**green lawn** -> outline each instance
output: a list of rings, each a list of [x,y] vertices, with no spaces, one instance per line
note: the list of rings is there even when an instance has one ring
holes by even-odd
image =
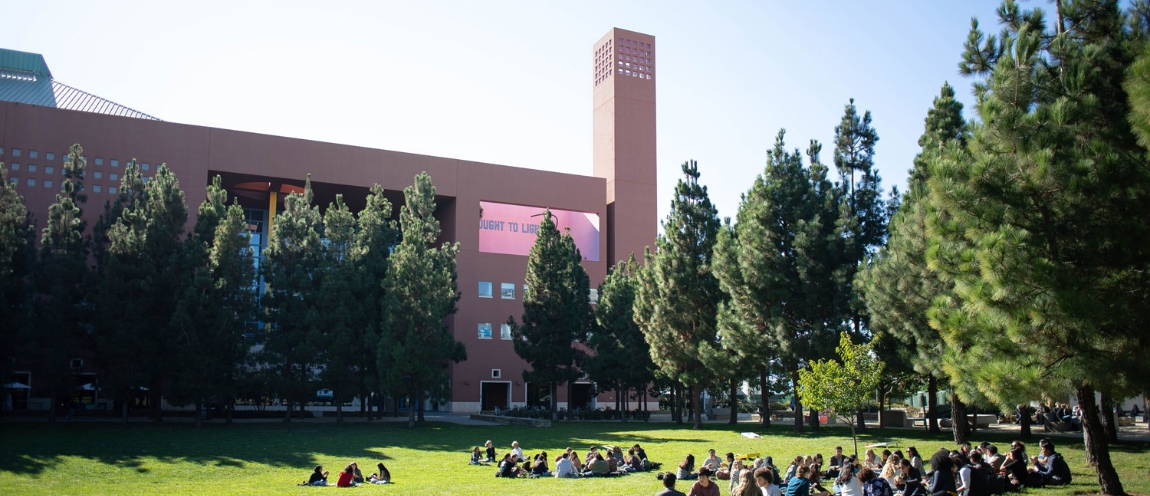
[[[552,457],[569,445],[582,454],[591,444],[642,444],[651,460],[663,462],[666,470],[690,452],[701,458],[708,448],[739,453],[758,452],[772,456],[781,468],[796,454],[822,453],[829,458],[836,443],[850,451],[849,430],[823,428],[820,436],[792,434],[788,426],[776,427],[758,440],[745,439],[738,432],[753,429],[745,424],[734,430],[724,425],[709,425],[702,432],[668,424],[564,423],[552,428],[503,427],[471,427],[434,423],[408,431],[402,423],[299,423],[207,425],[198,430],[187,424],[133,424],[126,428],[105,424],[72,423],[53,426],[42,423],[0,423],[0,494],[312,494],[340,491],[336,488],[296,487],[318,463],[334,473],[353,460],[367,473],[383,459],[397,482],[389,486],[361,486],[351,491],[376,494],[488,494],[501,496],[567,494],[624,495],[653,494],[660,486],[651,472],[616,478],[571,480],[539,479],[510,480],[493,478],[494,467],[467,466],[469,449],[491,438],[501,454],[516,439],[529,455],[545,449]],[[1150,494],[1150,445],[1128,444],[1116,448],[1112,456],[1128,492]],[[1056,440],[1074,472],[1074,485],[1058,490],[1031,490],[1030,494],[1055,495],[1097,492],[1096,478],[1084,462],[1081,442],[1070,446],[1066,440]],[[897,440],[901,446],[915,445],[924,453],[952,445],[945,436],[930,437],[919,431],[874,429],[859,442]],[[985,440],[1007,447],[1009,439],[989,437]]]

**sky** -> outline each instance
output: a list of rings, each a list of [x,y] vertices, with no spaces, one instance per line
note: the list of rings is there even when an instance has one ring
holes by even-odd
[[[984,29],[997,32],[996,1],[849,0],[680,2],[676,1],[531,1],[217,2],[76,2],[0,0],[0,47],[43,54],[56,80],[168,121],[584,175],[592,175],[593,43],[614,26],[655,36],[659,218],[665,220],[683,161],[695,159],[721,217],[735,217],[741,196],[765,167],[765,154],[784,127],[789,148],[805,149],[812,138],[824,143],[823,163],[832,163],[833,133],[851,97],[861,112],[870,110],[878,136],[875,160],[885,187],[904,188],[926,113],[944,81],[952,84],[972,117],[971,80],[958,75],[957,65],[973,16],[981,20]],[[1023,8],[1047,7],[1046,1],[1022,1]]]

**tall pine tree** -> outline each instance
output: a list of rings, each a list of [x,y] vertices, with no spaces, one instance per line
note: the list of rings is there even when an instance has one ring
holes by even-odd
[[[649,347],[634,320],[634,301],[636,297],[638,264],[633,255],[626,263],[620,262],[612,269],[599,287],[599,299],[594,310],[595,324],[587,342],[593,353],[587,360],[585,368],[591,378],[599,387],[599,391],[615,391],[624,404],[630,389],[643,390],[654,378],[654,366],[650,356]],[[617,410],[626,411],[625,405],[617,404]],[[621,420],[626,421],[626,415],[622,415]]]
[[[7,171],[0,161],[0,362],[0,377],[8,377],[13,370],[14,359],[18,354],[18,345],[21,331],[28,322],[31,301],[27,278],[31,273],[33,258],[33,239],[34,231],[30,216],[25,206],[23,197],[16,192],[15,183],[9,182]]]

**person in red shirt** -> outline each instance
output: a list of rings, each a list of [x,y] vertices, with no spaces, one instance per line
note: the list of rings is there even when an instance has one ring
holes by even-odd
[[[354,464],[349,464],[339,475],[337,483],[337,487],[350,487],[354,485],[353,479],[354,477],[354,471],[355,469]]]

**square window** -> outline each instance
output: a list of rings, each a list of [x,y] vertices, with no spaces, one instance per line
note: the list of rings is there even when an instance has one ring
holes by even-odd
[[[146,184],[149,182],[149,177],[145,176],[142,177],[142,182]]]
[[[150,165],[147,163],[142,163],[141,166],[141,170],[147,171],[150,170]]]
[[[55,159],[55,154],[51,152],[47,152],[46,155],[46,160],[48,160],[50,161]]]
[[[16,171],[20,170],[20,164],[14,162],[10,164],[10,169],[14,171]]]
[[[38,158],[38,151],[34,150],[30,150],[29,153],[29,158]]]
[[[512,283],[501,283],[501,299],[515,299],[515,285]]]
[[[112,159],[110,162],[111,167],[119,167],[119,161],[116,159]]]
[[[9,178],[11,183],[15,185],[18,185],[19,181],[20,180],[16,177],[12,176]]]
[[[93,185],[93,192],[98,193],[100,193],[102,188],[100,185]]]
[[[21,150],[17,148],[13,148],[12,151],[12,156],[17,157],[21,156]]]
[[[3,155],[4,151],[4,148],[0,147],[0,155]]]
[[[501,340],[512,340],[511,331],[511,326],[504,322],[501,326]]]
[[[115,173],[111,173],[110,175],[110,179],[112,180],[116,180],[118,179],[118,175]]]
[[[53,183],[52,182],[51,180],[47,180],[43,181],[44,188],[51,188]]]
[[[117,192],[117,188],[113,186],[112,186],[108,188],[108,192],[111,194],[116,194]]]
[[[501,378],[501,369],[491,369],[491,377],[495,379]]]
[[[492,325],[489,323],[478,323],[478,339],[492,339]]]
[[[54,168],[51,166],[46,166],[45,169],[45,173],[48,174],[53,174],[54,172]]]
[[[99,166],[102,165],[103,165],[103,159],[98,157],[96,158],[95,159],[95,165]]]
[[[34,179],[27,179],[26,183],[28,187],[29,186],[35,186],[36,184],[36,180]]]
[[[28,164],[28,172],[36,172],[37,170],[37,166],[34,164]]]
[[[493,286],[492,282],[480,281],[478,285],[478,296],[481,298],[493,298]]]
[[[98,171],[94,171],[94,178],[97,179],[101,179],[102,177],[102,172]]]

